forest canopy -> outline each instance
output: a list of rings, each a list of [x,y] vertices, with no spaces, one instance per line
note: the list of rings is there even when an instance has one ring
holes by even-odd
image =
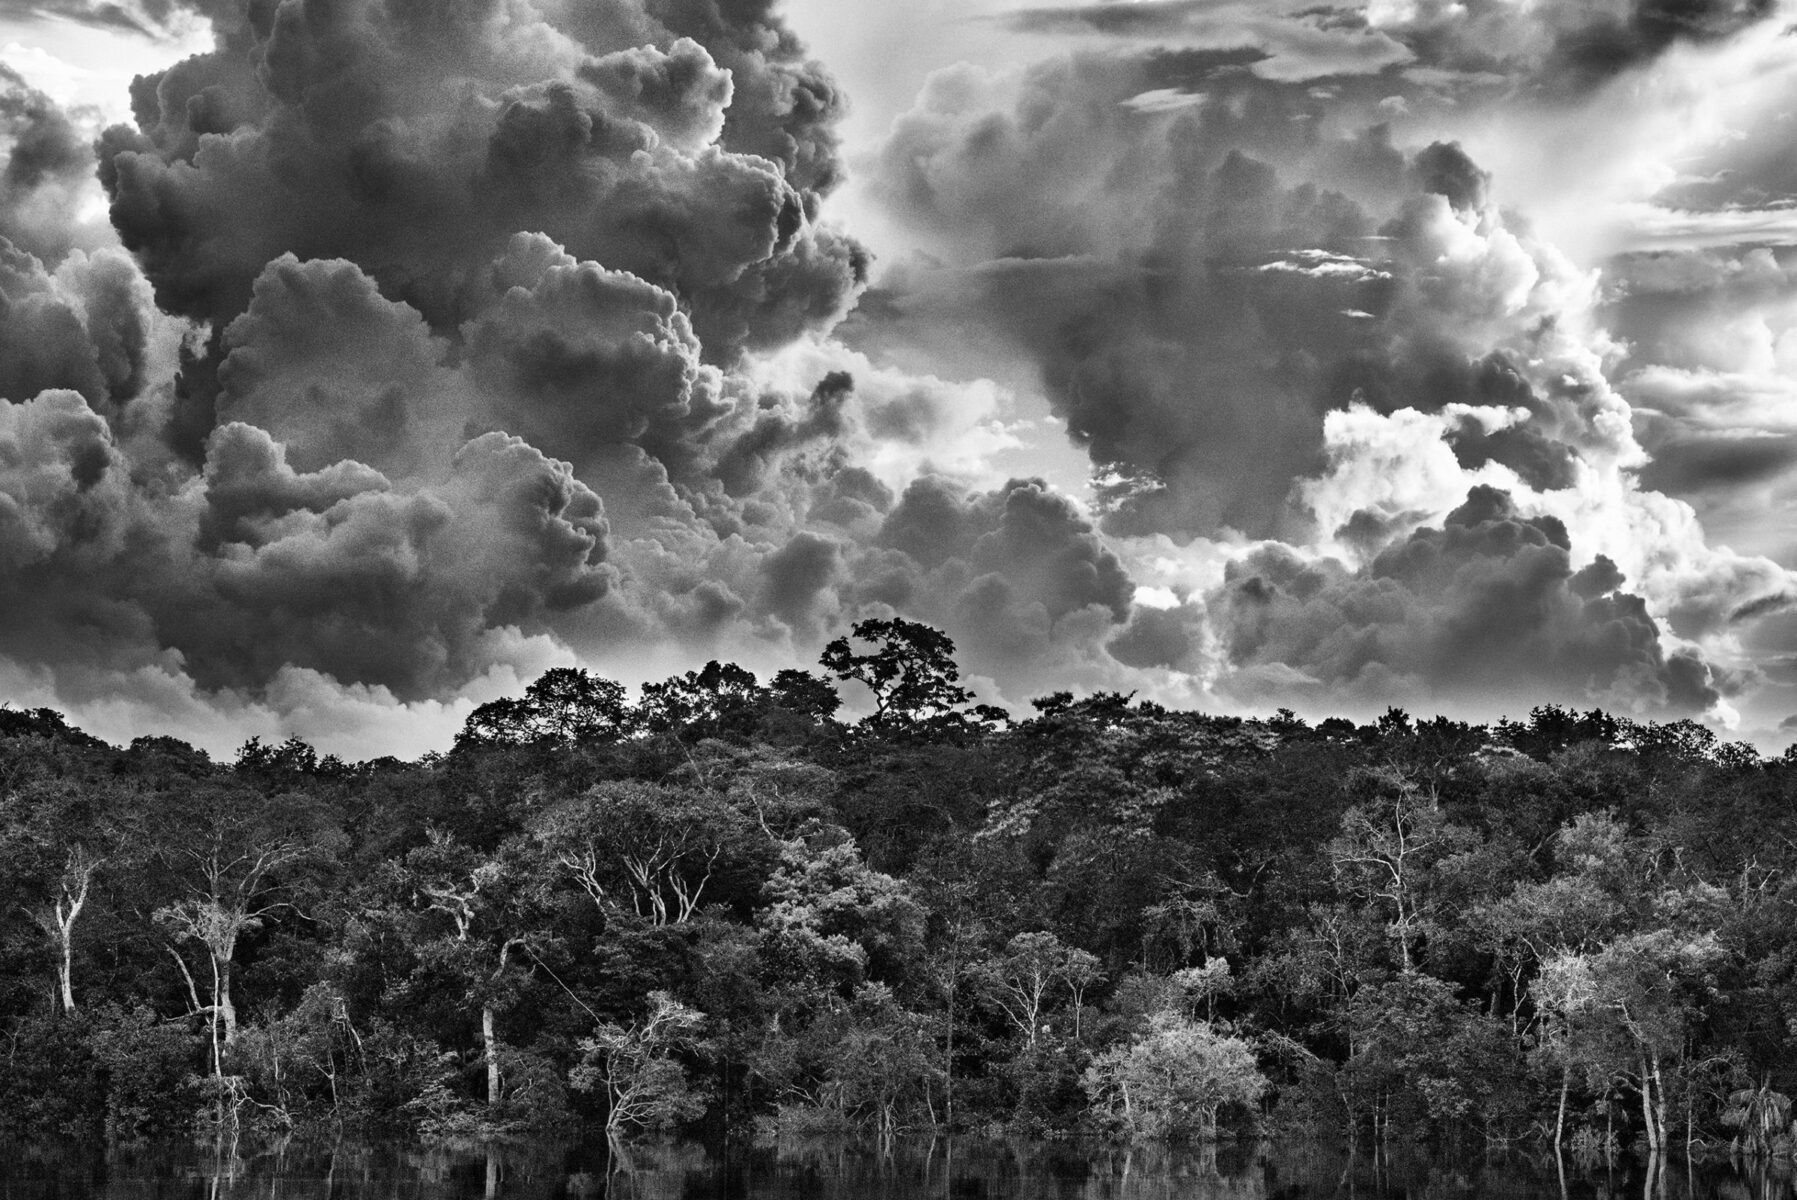
[[[1650,723],[1547,705],[1488,727],[1391,711],[1374,723],[1204,716],[1112,694],[1044,696],[1025,717],[971,704],[946,634],[897,619],[864,622],[825,649],[818,672],[790,667],[767,680],[723,662],[639,690],[566,667],[473,712],[448,754],[347,764],[299,741],[247,743],[229,764],[167,737],[103,744],[47,709],[0,711],[0,1133],[147,1136],[207,1128],[384,1130],[438,1136],[603,1128],[883,1133],[926,1127],[1208,1139],[1276,1129],[1334,1136],[1673,1148],[1734,1142],[1752,1152],[1789,1152],[1797,1044],[1797,754],[1770,761],[1694,722]]]

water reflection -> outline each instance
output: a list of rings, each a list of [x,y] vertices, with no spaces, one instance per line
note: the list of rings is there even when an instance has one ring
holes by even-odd
[[[1790,1164],[1688,1164],[1683,1162],[1535,1160],[1521,1157],[1446,1159],[1416,1153],[1367,1155],[1311,1144],[1247,1147],[1089,1147],[1033,1141],[920,1140],[879,1143],[805,1141],[729,1148],[686,1142],[608,1145],[602,1140],[553,1144],[402,1144],[304,1141],[113,1147],[0,1144],[0,1200],[345,1200],[349,1198],[485,1200],[577,1197],[613,1200],[1139,1200],[1749,1200],[1797,1200]]]

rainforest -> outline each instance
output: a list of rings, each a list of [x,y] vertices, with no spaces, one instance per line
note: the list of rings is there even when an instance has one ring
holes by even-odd
[[[1040,697],[1026,716],[968,704],[948,637],[926,625],[870,620],[828,646],[817,671],[784,669],[768,681],[719,662],[639,691],[566,667],[474,712],[450,753],[348,764],[297,741],[247,744],[226,764],[165,736],[108,746],[46,709],[0,709],[0,1131],[17,1136],[342,1132],[442,1137],[608,1132],[896,1133],[946,1131],[1201,1142],[1283,1132],[1350,1142],[1789,1155],[1797,1059],[1797,754],[1771,761],[1692,722],[1648,723],[1548,706],[1486,728],[1391,710],[1375,723],[1208,717],[1114,695]]]

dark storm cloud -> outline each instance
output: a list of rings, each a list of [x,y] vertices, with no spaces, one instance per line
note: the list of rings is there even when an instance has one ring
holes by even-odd
[[[1367,55],[1375,39],[1404,47],[1418,65],[1476,75],[1494,75],[1532,92],[1572,99],[1680,44],[1705,44],[1726,38],[1775,14],[1776,0],[1636,0],[1614,5],[1575,4],[1520,6],[1502,0],[1424,1],[1400,10],[1369,13],[1355,6],[1251,5],[1205,0],[1148,0],[1141,2],[1025,7],[997,18],[1016,31],[1041,35],[1088,35],[1122,40],[1232,37],[1273,57],[1281,52],[1317,55],[1310,77],[1328,74],[1329,59],[1346,72],[1386,66],[1406,56]],[[1334,35],[1333,55],[1322,49],[1322,35]]]
[[[1426,147],[1414,157],[1412,169],[1423,191],[1444,196],[1456,211],[1476,214],[1487,206],[1490,183],[1490,175],[1476,165],[1457,143],[1436,142]]]
[[[816,636],[835,613],[830,592],[843,573],[841,547],[832,540],[814,533],[805,532],[797,535],[767,557],[763,565],[765,584],[764,604],[768,610],[792,629]]]
[[[783,398],[768,396],[760,412],[723,392],[725,376],[701,361],[701,345],[674,295],[636,276],[576,260],[540,234],[518,234],[473,290],[491,297],[455,338],[434,333],[416,308],[383,297],[373,279],[349,261],[277,259],[257,278],[248,309],[224,331],[215,406],[218,419],[248,421],[275,434],[297,468],[312,469],[350,457],[398,478],[426,476],[473,432],[500,428],[572,464],[580,478],[625,489],[624,512],[643,506],[643,487],[706,489],[716,480],[729,495],[746,497],[785,451],[843,433],[842,409],[850,384],[825,380],[804,416],[792,416]],[[659,483],[636,478],[643,468],[659,475]]]
[[[73,660],[65,619],[107,632],[90,652],[122,667],[155,662],[201,688],[247,694],[312,671],[337,685],[384,688],[403,701],[448,695],[534,637],[610,603],[637,604],[661,639],[743,618],[802,625],[807,639],[834,617],[829,540],[796,532],[780,505],[752,495],[759,480],[794,450],[842,434],[847,382],[756,411],[750,389],[715,366],[833,322],[862,281],[864,252],[845,236],[818,228],[816,208],[839,174],[834,126],[842,101],[826,75],[765,5],[651,2],[421,5],[406,0],[220,5],[216,49],[153,75],[131,90],[136,127],[110,129],[101,142],[99,176],[132,256],[54,246],[48,268],[37,256],[0,241],[0,550],[20,584],[5,650],[50,666]],[[4,231],[23,229],[17,214],[52,186],[88,177],[96,164],[64,115],[13,79],[0,80],[0,131],[12,152],[0,181]],[[639,598],[619,602],[616,541],[595,485],[702,576],[666,622]],[[149,378],[157,337],[165,369],[182,328],[154,310],[209,323],[179,379]],[[879,516],[879,484],[844,462],[826,502]],[[138,438],[172,412],[191,469]],[[635,543],[636,585],[675,575]],[[136,10],[128,24],[165,26],[174,9]],[[753,546],[718,527],[772,523]],[[735,472],[740,499],[706,490],[717,474]]]
[[[598,498],[571,478],[568,468],[515,439],[489,434],[464,446],[446,479],[426,491],[401,492],[370,468],[346,461],[313,473],[294,470],[273,438],[253,426],[227,423],[214,433],[209,448],[194,556],[183,573],[148,584],[144,600],[166,642],[182,651],[191,676],[204,687],[255,687],[286,665],[315,669],[342,682],[382,685],[404,699],[432,695],[458,684],[485,666],[483,638],[496,625],[528,625],[546,613],[589,603],[605,593],[605,527]]]
[[[103,379],[84,326],[83,317],[74,298],[63,295],[35,258],[0,242],[0,296],[4,301],[4,320],[0,322],[0,397],[20,403],[48,389],[73,389],[97,400],[103,393]]]
[[[1156,41],[1182,52],[1217,56],[1213,67],[1244,67],[1270,78],[1315,80],[1339,76],[1374,75],[1411,57],[1411,51],[1375,27],[1357,10],[1344,7],[1220,3],[1215,0],[1147,0],[1140,2],[1023,8],[994,18],[1016,33],[1105,39],[1134,47]]]
[[[1594,12],[1583,23],[1571,23],[1561,30],[1540,76],[1552,86],[1574,89],[1591,86],[1659,56],[1676,43],[1713,43],[1773,15],[1777,8],[1776,0],[1634,0],[1622,14]]]
[[[292,0],[251,10],[251,21],[212,52],[140,82],[134,96],[137,127],[108,130],[100,163],[119,234],[140,259],[165,310],[218,322],[242,312],[264,264],[284,253],[349,259],[443,330],[475,313],[469,282],[520,230],[543,233],[579,259],[633,273],[681,298],[712,361],[729,361],[743,347],[773,345],[837,316],[859,283],[866,261],[852,241],[814,226],[816,194],[835,181],[834,101],[824,78],[771,16],[751,4],[725,13],[702,3],[513,6],[485,3],[426,8],[390,0]]]
[[[1121,564],[1075,507],[1038,480],[1013,480],[1000,489],[970,493],[946,479],[925,476],[909,486],[886,516],[876,538],[877,548],[856,561],[850,593],[861,605],[878,604],[934,622],[953,633],[969,671],[990,675],[1021,689],[1053,688],[1058,672],[1076,671],[1102,655],[1101,640],[1129,616],[1134,588]]]
[[[1314,425],[1315,362],[1280,354],[1280,331],[1266,326],[1285,317],[1307,327],[1308,341],[1335,341],[1338,359],[1367,333],[1338,310],[1379,306],[1362,278],[1320,281],[1315,290],[1332,294],[1315,307],[1292,310],[1288,301],[1310,284],[1256,269],[1294,247],[1361,252],[1375,227],[1355,205],[1338,195],[1287,193],[1269,166],[1210,141],[1196,120],[1154,147],[1142,139],[1122,101],[1136,93],[1137,81],[1039,70],[1017,112],[901,123],[883,159],[890,184],[918,222],[970,231],[988,227],[985,267],[959,278],[922,276],[916,305],[927,312],[959,305],[962,317],[992,325],[1036,358],[1051,399],[1098,466],[1150,476],[1164,485],[1150,523],[1201,529],[1225,524],[1265,533],[1292,479],[1313,467],[1320,444]],[[1048,183],[1072,154],[1093,154],[1092,185],[1106,200],[1096,207],[1081,204],[1083,190]],[[1151,244],[1129,248],[1120,260],[1103,253],[1126,204],[1144,210],[1123,222],[1143,230]]]
[[[1736,437],[1714,436],[1653,442],[1653,460],[1641,472],[1643,485],[1674,496],[1709,490],[1730,491],[1787,475],[1797,463],[1797,435]]]
[[[726,412],[717,372],[701,364],[701,345],[674,295],[631,274],[605,270],[594,262],[552,265],[528,284],[516,282],[497,303],[465,327],[470,375],[491,400],[495,423],[580,464],[602,447],[626,441],[641,443],[669,462],[678,460],[680,444]]]
[[[722,453],[716,467],[716,477],[726,493],[738,497],[756,492],[784,453],[817,439],[828,439],[843,432],[843,409],[853,395],[854,379],[844,372],[831,372],[812,390],[807,413],[795,420],[784,412],[766,407],[747,430],[733,440]],[[854,488],[845,493],[840,484],[832,489],[835,498],[855,495]],[[879,486],[864,471],[854,478]],[[862,487],[862,500],[874,497]]]
[[[127,258],[118,251],[74,252],[53,275],[38,259],[0,238],[0,401],[23,402],[48,389],[73,389],[96,405],[133,399],[143,387],[152,316],[147,288]]]
[[[18,243],[22,241],[18,212],[43,188],[60,186],[64,189],[89,177],[93,169],[92,152],[68,116],[43,93],[31,88],[15,71],[0,65],[0,135],[10,146],[4,171],[0,173],[0,234]],[[26,243],[24,248],[48,258],[38,247]]]
[[[1552,325],[1530,307],[1545,268],[1489,204],[1486,174],[1454,143],[1434,143],[1409,158],[1394,149],[1381,125],[1326,135],[1318,126],[1329,102],[1305,89],[1249,78],[1218,78],[1199,107],[1170,116],[1141,115],[1128,105],[1149,83],[1146,58],[1075,55],[1031,68],[1008,105],[946,78],[895,126],[882,159],[883,182],[921,237],[944,237],[933,253],[977,267],[914,266],[895,276],[850,335],[873,347],[888,336],[951,344],[968,322],[991,329],[1035,364],[1051,404],[1112,486],[1110,529],[1187,536],[1232,528],[1255,538],[1292,532],[1292,485],[1322,467],[1322,415],[1360,401],[1384,413],[1407,407],[1433,412],[1450,404],[1524,406],[1537,418],[1518,430],[1462,439],[1468,464],[1502,461],[1536,484],[1565,483],[1571,461],[1547,412],[1556,406],[1508,363],[1542,357],[1535,340]]]
[[[1144,81],[1152,88],[1171,89],[1189,94],[1219,73],[1250,66],[1269,57],[1268,52],[1252,45],[1217,49],[1201,48],[1161,48],[1150,51],[1144,58]]]
[[[880,540],[886,546],[902,551],[926,570],[952,569],[973,577],[988,574],[999,576],[1024,597],[1042,604],[1051,617],[1059,617],[1090,605],[1100,605],[1120,621],[1127,615],[1133,589],[1116,558],[1093,535],[1088,524],[1067,499],[1051,491],[1039,480],[1012,481],[1002,489],[968,495],[945,480],[924,478],[909,487],[885,521]]]
[[[1021,9],[1005,14],[1002,20],[1013,28],[1025,32],[1064,32],[1070,30],[1088,29],[1103,33],[1146,34],[1165,34],[1178,30],[1192,13],[1215,7],[1211,0],[1147,0],[1147,2]]]
[[[1201,618],[1185,606],[1168,609],[1159,609],[1142,606],[1135,610],[1125,628],[1107,643],[1107,650],[1116,660],[1128,666],[1142,669],[1159,668],[1194,671],[1202,666],[1201,649],[1202,637]]]
[[[85,199],[81,192],[91,181],[96,167],[89,139],[80,132],[69,113],[8,68],[0,64],[0,146],[8,150],[4,170],[0,170],[0,237],[54,267],[74,248],[93,249],[105,243],[96,230],[72,220],[73,212]]]
[[[298,470],[315,471],[349,458],[402,478],[418,475],[457,446],[467,406],[459,404],[452,376],[439,365],[445,351],[415,309],[381,298],[372,280],[350,262],[322,260],[300,263],[289,255],[270,263],[254,285],[252,303],[226,330],[217,409],[220,420],[246,422],[268,431],[280,441],[288,461]]]
[[[137,502],[127,463],[105,420],[77,392],[50,390],[22,403],[0,403],[0,604],[7,616],[0,624],[0,653],[13,661],[42,665],[82,664],[105,671],[125,671],[154,657],[156,647],[149,613],[129,597],[126,586],[132,578],[159,578],[164,574],[155,560],[155,537],[138,538]]]
[[[811,57],[778,13],[777,0],[645,0],[646,15],[675,35],[691,38],[708,48],[720,66],[733,74],[735,92],[724,122],[722,145],[733,152],[767,157],[780,164],[788,180],[804,194],[828,193],[842,181],[837,127],[847,104],[830,73]]]
[[[125,505],[125,471],[106,424],[76,392],[49,390],[23,404],[0,403],[0,560],[5,576],[52,561],[72,564],[103,557],[117,548]]]
[[[1660,640],[1726,631],[1782,598],[1719,570],[1655,621],[1638,559],[1595,557],[1529,502],[1483,488],[1451,515],[1405,493],[1358,501],[1341,423],[1415,408],[1441,478],[1474,471],[1540,493],[1588,479],[1594,413],[1619,416],[1577,334],[1580,278],[1494,203],[1492,181],[1460,145],[1416,138],[1405,104],[1463,95],[1456,72],[1485,71],[1539,100],[1544,70],[1596,16],[1469,0],[1461,29],[1430,0],[1385,28],[1352,11],[1231,4],[1091,5],[1010,19],[1102,47],[992,79],[951,68],[896,127],[872,181],[931,254],[894,273],[853,327],[861,347],[900,346],[950,379],[985,356],[1024,361],[1097,470],[1109,532],[1168,536],[1123,548],[1084,509],[1037,479],[973,486],[1018,439],[1002,388],[911,376],[822,339],[865,284],[866,252],[821,222],[820,201],[843,177],[836,131],[845,99],[765,0],[220,0],[214,49],[133,85],[133,125],[106,132],[96,162],[55,107],[0,85],[0,133],[13,149],[0,189],[0,422],[0,653],[33,666],[102,661],[260,700],[298,676],[409,701],[440,699],[560,654],[612,671],[738,655],[800,662],[860,616],[902,615],[947,629],[984,697],[1137,686],[1140,670],[1217,678],[1238,698],[1309,694],[1567,697],[1682,711],[1704,708],[1739,682]],[[1120,558],[1209,536],[1239,559],[1216,594],[1136,589]],[[1636,60],[1757,18],[1757,11],[1641,4],[1616,13]],[[96,169],[130,258],[28,219]],[[1228,533],[1333,540],[1359,568],[1276,545],[1230,552]],[[175,10],[150,5],[84,19],[169,30]],[[1773,469],[1723,455],[1688,472]],[[152,441],[167,421],[185,461]],[[1622,66],[1580,66],[1578,87]]]
[[[606,527],[597,497],[573,480],[567,468],[513,438],[489,434],[464,446],[445,477],[425,490],[401,491],[374,469],[350,461],[298,472],[267,432],[244,424],[225,424],[212,436],[205,475],[176,497],[139,491],[107,424],[76,393],[51,391],[23,404],[0,404],[0,562],[9,608],[5,650],[16,660],[51,665],[101,656],[120,670],[172,649],[185,672],[202,687],[260,687],[288,666],[317,670],[344,684],[380,685],[407,699],[439,694],[483,670],[492,656],[491,631],[506,625],[529,630],[557,611],[592,603],[607,590]]]
[[[1624,581],[1613,563],[1603,557],[1575,573],[1566,529],[1554,518],[1522,518],[1506,493],[1481,485],[1437,528],[1423,528],[1380,552],[1362,571],[1350,571],[1330,559],[1309,563],[1283,547],[1270,547],[1230,565],[1225,584],[1209,601],[1236,676],[1226,685],[1247,697],[1298,677],[1321,691],[1347,690],[1370,696],[1437,698],[1487,705],[1539,695],[1544,688],[1600,704],[1635,698],[1680,713],[1706,710],[1719,698],[1707,665],[1689,653],[1664,654],[1657,625],[1640,598],[1621,589]]]
[[[1472,471],[1493,462],[1514,471],[1525,483],[1541,491],[1571,487],[1576,481],[1576,456],[1571,446],[1547,433],[1538,419],[1490,430],[1478,421],[1464,420],[1450,431],[1445,439],[1462,467]],[[1538,418],[1548,410],[1516,363],[1506,354],[1495,352],[1479,360],[1445,359],[1434,364],[1427,374],[1443,392],[1484,407],[1523,409]]]

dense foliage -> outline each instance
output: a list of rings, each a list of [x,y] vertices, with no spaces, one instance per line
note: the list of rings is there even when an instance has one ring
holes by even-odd
[[[828,650],[823,665],[875,715],[843,723],[831,679],[791,669],[765,685],[740,667],[714,665],[641,692],[565,668],[475,712],[448,755],[347,765],[297,742],[247,745],[229,766],[164,737],[113,748],[69,727],[55,712],[0,709],[0,1132],[149,1134],[203,1125],[396,1127],[449,1135],[599,1123],[618,1133],[671,1126],[889,1131],[925,1126],[1207,1137],[1260,1125],[1370,1138],[1525,1139],[1661,1148],[1734,1141],[1754,1152],[1789,1152],[1797,1043],[1797,756],[1769,762],[1693,723],[1646,724],[1548,707],[1490,729],[1390,712],[1374,725],[1205,717],[1111,695],[1043,698],[1029,720],[967,705],[946,637],[904,622],[869,622]]]

